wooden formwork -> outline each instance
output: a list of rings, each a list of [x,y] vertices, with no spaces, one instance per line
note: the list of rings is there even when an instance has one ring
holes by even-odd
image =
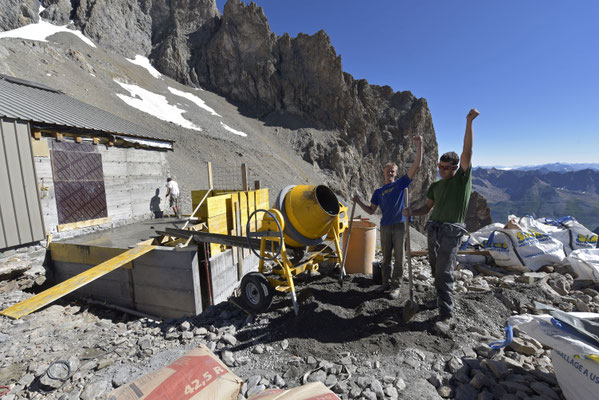
[[[257,209],[269,209],[269,192],[267,187],[263,189],[243,191],[219,190],[212,190],[204,202],[193,216],[206,223],[210,233],[228,234],[245,236],[248,217]],[[208,191],[206,190],[197,190],[191,192],[192,202],[192,208],[195,209]],[[228,247],[218,244],[210,244],[211,255],[214,256],[224,251]],[[250,228],[251,231],[256,231],[259,227],[259,222],[257,218]],[[239,213],[239,218],[237,215],[237,209]]]

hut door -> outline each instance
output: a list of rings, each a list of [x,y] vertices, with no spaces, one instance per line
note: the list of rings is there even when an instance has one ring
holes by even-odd
[[[90,143],[79,143],[63,141],[54,141],[52,152],[52,167],[59,224],[64,224],[107,217],[107,207],[101,155],[97,150],[97,146]]]

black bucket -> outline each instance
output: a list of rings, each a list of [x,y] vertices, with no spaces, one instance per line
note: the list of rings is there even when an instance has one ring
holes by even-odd
[[[377,285],[381,285],[382,283],[382,278],[381,263],[378,261],[373,261],[372,264],[372,275],[373,283]]]

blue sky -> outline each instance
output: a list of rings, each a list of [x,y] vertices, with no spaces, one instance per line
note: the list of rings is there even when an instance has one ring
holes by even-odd
[[[475,122],[474,165],[527,165],[554,162],[599,162],[599,1],[578,1],[529,0],[511,1],[398,1],[384,0],[371,2],[331,0],[304,0],[300,1],[256,0],[263,9],[273,32],[280,36],[286,32],[293,36],[301,33],[312,34],[324,28],[342,61],[344,70],[358,79],[366,79],[370,84],[388,85],[397,91],[410,90],[415,96],[426,98],[433,117],[440,153],[451,150],[461,152],[466,112],[474,106],[482,113]],[[221,13],[226,0],[216,0]]]

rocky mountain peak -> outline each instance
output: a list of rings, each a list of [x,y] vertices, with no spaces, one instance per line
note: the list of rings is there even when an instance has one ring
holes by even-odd
[[[263,9],[254,3],[246,4],[239,0],[228,0],[220,15],[214,0],[45,0],[42,16],[57,24],[64,24],[71,20],[74,26],[100,46],[130,58],[140,55],[147,56],[160,72],[186,85],[200,86],[224,97],[237,106],[247,116],[260,119],[266,123],[294,130],[298,134],[282,139],[291,143],[307,162],[330,175],[330,186],[347,198],[357,191],[366,196],[383,183],[381,167],[389,161],[397,162],[401,174],[409,169],[415,150],[411,143],[411,136],[418,134],[424,137],[424,165],[413,183],[414,199],[423,198],[425,189],[435,178],[437,146],[431,115],[425,99],[416,97],[409,91],[395,92],[391,87],[372,85],[363,79],[355,79],[343,70],[341,56],[337,54],[327,34],[322,30],[311,35],[305,34],[276,36],[271,30]],[[21,24],[35,21],[39,4],[33,0],[11,0],[12,8],[0,7],[0,29],[13,29],[14,25],[5,21],[15,19],[14,10],[20,10]]]

